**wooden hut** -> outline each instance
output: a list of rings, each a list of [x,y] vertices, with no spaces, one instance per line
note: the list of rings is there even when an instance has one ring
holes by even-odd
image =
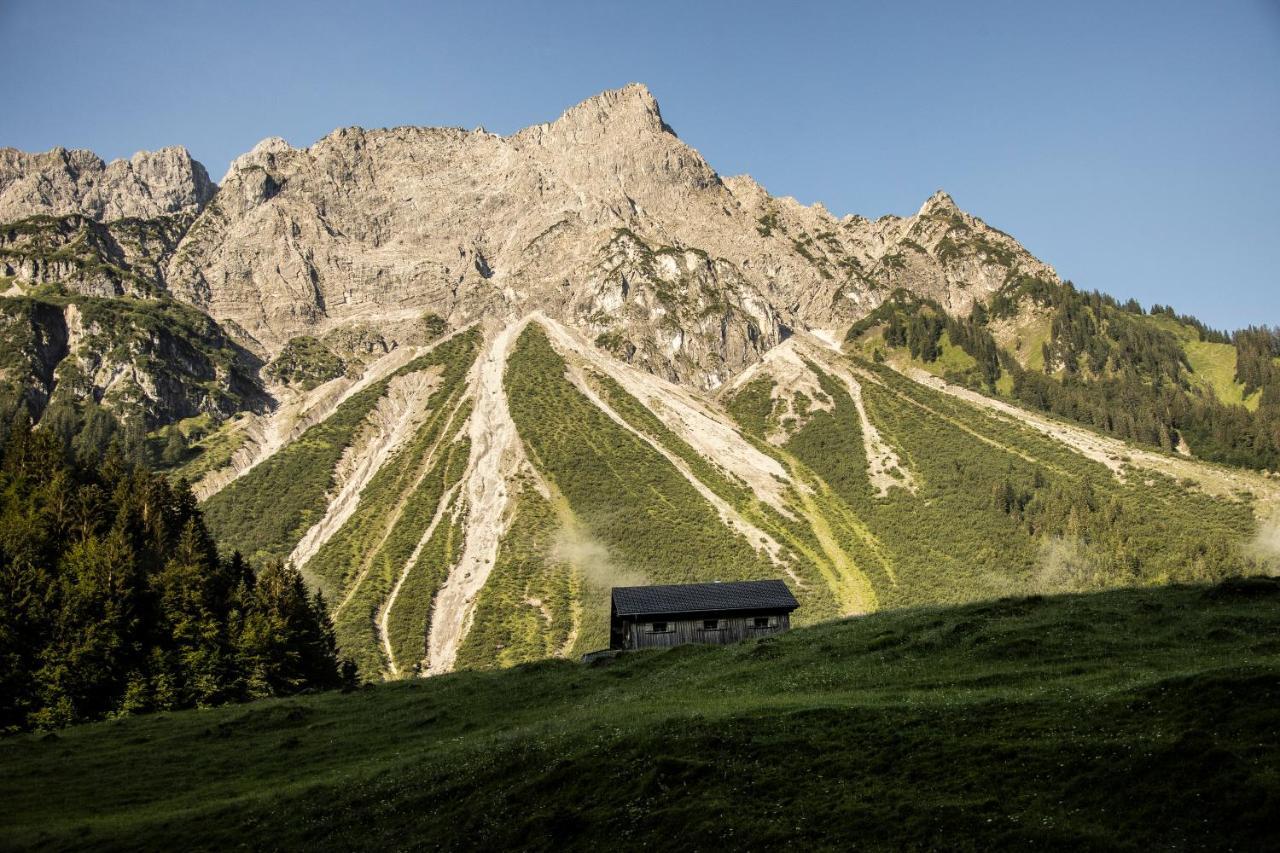
[[[748,638],[781,633],[790,629],[790,613],[800,605],[782,580],[765,580],[718,583],[706,583],[613,588],[611,597],[610,648],[616,650],[675,646],[689,643],[728,644]]]

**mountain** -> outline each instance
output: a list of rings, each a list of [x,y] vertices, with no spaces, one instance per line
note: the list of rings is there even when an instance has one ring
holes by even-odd
[[[58,216],[78,214],[100,221],[124,219],[150,219],[173,214],[198,213],[217,191],[203,166],[193,159],[184,147],[172,147],[153,152],[140,152],[129,160],[119,159],[108,164],[91,151],[56,148],[46,153],[25,153],[12,148],[0,148],[0,223],[38,214]]]
[[[1275,846],[1276,706],[1280,699],[1280,581],[1250,578],[1208,587],[1171,587],[906,610],[804,629],[731,647],[636,653],[595,667],[553,660],[493,673],[472,673],[238,706],[149,715],[2,739],[0,831],[10,849],[230,849],[245,842],[276,849],[344,850],[353,848],[591,850],[619,845],[712,849],[724,846],[865,849],[1269,849]]]
[[[1014,278],[986,303],[979,303],[967,318],[948,314],[937,302],[900,291],[848,330],[845,342],[865,357],[887,362],[906,372],[925,373],[1073,421],[1120,438],[1188,456],[1270,472],[1280,469],[1280,329],[1253,327],[1228,335],[1160,305],[1148,312],[1132,301],[1123,305],[1104,294],[1079,292],[1068,283],[1056,285],[1034,278]]]
[[[837,219],[822,209],[771,198],[748,177],[724,180],[664,123],[657,104],[642,85],[591,98],[553,122],[506,137],[446,128],[340,129],[304,151],[270,139],[233,163],[216,201],[193,226],[168,269],[174,293],[245,330],[265,356],[292,338],[361,322],[387,327],[431,310],[458,327],[481,316],[516,317],[535,309],[577,327],[630,362],[682,383],[713,390],[796,328],[846,324],[879,302],[879,294],[903,282],[959,310],[997,289],[1009,272],[1053,275],[1009,238],[961,213],[943,193],[930,199],[914,218]]]
[[[1059,386],[1082,399],[1123,378],[1132,394],[1164,393],[1171,346],[1178,380],[1205,402],[1230,389],[1220,351],[1198,370],[1163,318],[1088,300],[1010,238],[936,193],[912,217],[846,218],[770,196],[748,177],[723,179],[667,126],[650,92],[636,85],[589,99],[554,121],[508,136],[441,128],[341,129],[303,150],[271,138],[236,160],[215,193],[139,219],[33,206],[0,230],[0,402],[9,413],[24,406],[83,454],[122,448],[190,481],[218,543],[253,560],[290,559],[332,605],[339,645],[370,680],[577,655],[606,644],[607,592],[612,584],[785,577],[800,601],[799,624],[886,609],[1115,586],[1205,581],[1273,568],[1278,484],[1260,473],[1205,464],[1157,427],[1089,423],[1084,406],[1043,405],[1025,388]],[[65,156],[29,155],[12,186],[51,186]]]

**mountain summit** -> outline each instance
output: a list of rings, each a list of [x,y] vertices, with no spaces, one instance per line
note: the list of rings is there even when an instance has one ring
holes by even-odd
[[[25,409],[84,458],[122,451],[190,482],[218,546],[260,565],[289,560],[331,604],[338,644],[370,680],[581,654],[607,643],[610,586],[785,578],[808,620],[1017,594],[1220,577],[1250,568],[1280,493],[1265,477],[1200,465],[1187,453],[1227,448],[1276,394],[1271,338],[1256,334],[1238,382],[1221,366],[1237,352],[1182,320],[1075,291],[1017,243],[936,192],[913,216],[845,217],[768,192],[748,176],[725,178],[667,127],[649,90],[634,84],[584,101],[554,120],[508,136],[451,128],[338,129],[304,149],[272,136],[235,160],[217,189],[182,149],[106,164],[87,152],[2,153],[0,161],[0,430]],[[1083,421],[1106,435],[1015,407],[1016,402]],[[1210,387],[1238,396],[1243,405],[1223,410]]]
[[[5,219],[36,212],[80,212],[99,220],[180,210],[201,211],[174,251],[163,258],[162,287],[241,333],[241,343],[264,359],[274,358],[291,339],[356,326],[398,340],[426,309],[455,324],[540,310],[582,330],[626,360],[678,382],[716,389],[783,339],[790,328],[838,328],[867,313],[896,288],[905,287],[960,311],[1019,273],[1054,274],[1013,241],[933,197],[915,217],[835,218],[819,206],[807,208],[736,181],[728,184],[663,122],[658,104],[645,85],[633,84],[589,98],[554,120],[507,136],[442,128],[339,129],[303,150],[274,137],[235,160],[211,204],[204,170],[177,149],[162,151],[190,187],[181,198],[144,180],[111,182],[110,201],[101,201],[102,190],[68,191],[48,201],[29,188],[69,183],[66,156],[6,154]],[[134,174],[160,174],[150,159],[135,160]],[[972,248],[979,243],[1001,246],[999,256]],[[940,257],[937,244],[949,233],[948,253]]]

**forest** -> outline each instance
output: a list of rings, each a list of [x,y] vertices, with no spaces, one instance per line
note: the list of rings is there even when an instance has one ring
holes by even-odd
[[[340,659],[324,599],[309,594],[296,570],[280,561],[269,561],[256,571],[237,554],[219,555],[186,482],[173,485],[111,446],[103,457],[84,455],[54,430],[34,431],[21,413],[0,444],[0,732],[55,728],[74,723],[146,712],[198,707],[340,687],[355,682],[354,666]]]
[[[1099,430],[1123,439],[1171,451],[1189,446],[1197,458],[1269,471],[1280,466],[1280,328],[1252,327],[1228,334],[1159,304],[1146,311],[1132,299],[1124,304],[1102,293],[1078,291],[1074,286],[1023,277],[1014,279],[986,303],[977,303],[968,317],[949,316],[937,302],[899,291],[850,330],[846,340],[854,341],[879,326],[885,346],[908,351],[912,358],[929,365],[943,355],[943,334],[977,363],[967,372],[945,374],[945,378]],[[1182,339],[1168,327],[1172,324],[1200,343],[1231,345],[1235,352],[1234,382],[1242,386],[1244,399],[1257,394],[1256,408],[1218,398],[1194,373]],[[1021,361],[998,343],[991,329],[998,323],[1012,321],[1028,309],[1045,311],[1049,318],[1048,336],[1033,359]]]

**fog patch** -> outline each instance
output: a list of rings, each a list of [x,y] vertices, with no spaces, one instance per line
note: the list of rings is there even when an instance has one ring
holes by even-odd
[[[1084,541],[1075,536],[1045,537],[1039,542],[1037,566],[1032,585],[1036,592],[1042,594],[1077,592],[1098,588],[1103,585],[1097,561]]]
[[[1252,561],[1260,572],[1273,577],[1280,576],[1280,516],[1274,515],[1270,518],[1260,521],[1257,533],[1242,546],[1243,554]]]
[[[632,586],[643,585],[648,581],[642,573],[617,565],[606,546],[576,526],[562,527],[556,536],[551,551],[553,561],[569,563],[579,570],[589,585],[602,589],[608,589],[615,586]]]

